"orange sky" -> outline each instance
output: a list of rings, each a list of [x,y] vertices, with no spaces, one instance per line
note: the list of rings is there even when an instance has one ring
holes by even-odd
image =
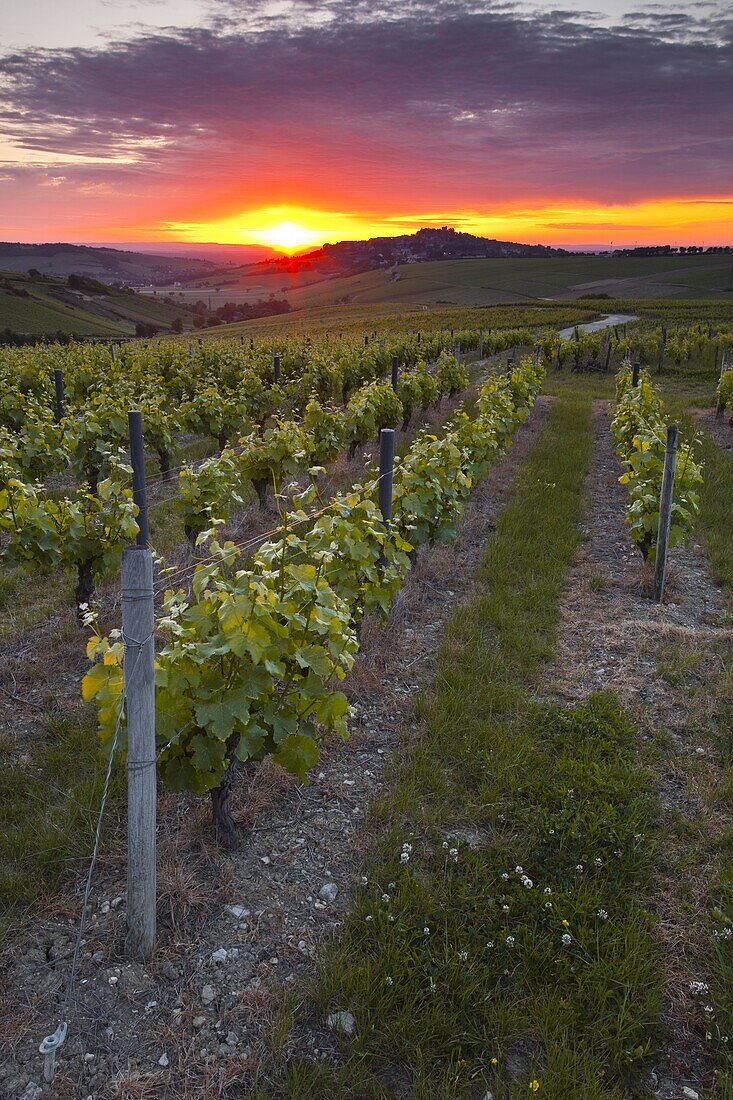
[[[440,224],[500,239],[571,246],[733,243],[733,74],[724,26],[712,6],[663,0],[647,13],[629,0],[610,0],[594,15],[580,0],[561,11],[539,0],[518,5],[469,0],[398,0],[389,7],[372,0],[218,0],[68,0],[63,20],[52,0],[42,0],[48,18],[29,20],[22,0],[8,0],[11,38],[0,44],[0,239],[20,241],[253,243],[300,249],[335,240],[402,233]]]
[[[201,222],[170,222],[152,229],[153,239],[171,238],[180,241],[260,244],[290,252],[298,251],[330,241],[394,235],[426,226],[449,225],[457,229],[483,236],[527,242],[541,241],[556,244],[572,242],[611,243],[617,246],[628,246],[640,242],[681,244],[726,239],[731,231],[732,195],[692,200],[688,198],[651,200],[634,204],[603,206],[573,202],[532,208],[504,206],[492,212],[468,211],[430,212],[405,216],[373,217],[287,205],[243,211],[238,215]]]

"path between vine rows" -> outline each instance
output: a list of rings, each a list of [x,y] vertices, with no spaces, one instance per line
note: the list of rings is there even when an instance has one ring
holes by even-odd
[[[218,1096],[228,1084],[248,1078],[262,1056],[268,1027],[283,990],[313,972],[320,937],[339,928],[369,837],[363,822],[368,803],[381,790],[383,769],[391,748],[405,728],[415,728],[412,697],[428,682],[444,624],[471,583],[499,511],[512,489],[516,472],[546,423],[551,399],[542,396],[505,457],[473,491],[454,543],[421,552],[418,567],[399,593],[386,629],[367,622],[357,663],[346,687],[356,711],[349,742],[327,747],[310,787],[304,788],[275,767],[264,765],[249,784],[241,783],[233,801],[234,814],[245,826],[241,851],[224,858],[210,842],[206,806],[183,797],[162,795],[159,858],[159,949],[148,968],[123,962],[125,865],[122,851],[105,859],[93,897],[92,914],[82,954],[78,988],[79,1012],[59,1061],[53,1097]],[[79,883],[64,900],[51,902],[20,948],[6,956],[5,993],[0,1019],[0,1036],[12,1056],[0,1069],[0,1097],[17,1097],[42,1078],[38,1042],[56,1027],[80,905]],[[333,902],[320,899],[324,885],[338,888]]]
[[[730,814],[716,801],[715,790],[720,778],[712,730],[715,688],[725,653],[733,641],[733,633],[725,624],[727,609],[723,595],[710,578],[704,553],[699,545],[672,550],[665,603],[661,608],[648,597],[650,576],[631,542],[624,519],[627,490],[617,482],[622,471],[609,432],[609,402],[597,401],[593,407],[595,446],[586,481],[587,508],[585,538],[570,567],[562,600],[555,660],[547,669],[540,689],[545,697],[564,704],[579,702],[596,690],[615,691],[639,733],[639,759],[649,767],[650,782],[658,797],[663,848],[650,908],[657,913],[665,960],[664,1022],[669,1038],[668,1049],[657,1059],[648,1084],[660,1100],[678,1100],[685,1085],[695,1089],[712,1084],[712,1067],[706,1054],[703,1003],[690,991],[690,981],[705,981],[704,952],[707,889],[715,874],[715,841],[730,825]],[[676,821],[695,830],[683,840]]]

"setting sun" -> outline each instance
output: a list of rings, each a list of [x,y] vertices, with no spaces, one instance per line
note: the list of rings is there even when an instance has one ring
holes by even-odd
[[[308,245],[316,243],[319,239],[320,235],[316,230],[310,229],[296,222],[285,220],[264,229],[252,235],[258,242],[286,252],[294,252]]]

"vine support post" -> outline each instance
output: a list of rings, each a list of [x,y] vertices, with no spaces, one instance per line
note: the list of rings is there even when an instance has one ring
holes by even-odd
[[[666,325],[663,325],[661,329],[661,334],[658,358],[658,370],[662,371],[665,364],[667,333]]]
[[[275,385],[279,384],[280,380],[281,368],[281,356],[278,354],[274,354],[273,359],[273,371],[274,383]]]
[[[63,370],[57,367],[54,371],[55,397],[55,420],[57,424],[62,420],[65,414],[65,391]]]
[[[127,727],[128,811],[127,926],[125,952],[128,957],[138,960],[148,960],[154,950],[156,930],[156,759],[155,735],[153,562],[151,552],[145,545],[126,548],[122,558],[122,627],[125,646],[124,657],[125,700]]]
[[[633,364],[632,371],[632,387],[635,388],[639,385],[639,379],[640,375],[641,363],[637,362]]]
[[[461,358],[462,354],[460,342],[456,342],[454,346],[454,353],[456,361],[459,365],[461,362]]]
[[[128,414],[128,423],[130,443],[130,455],[133,472],[132,478],[133,486],[133,499],[139,510],[137,520],[139,529],[136,541],[139,547],[147,547],[149,543],[149,537],[144,450],[141,412],[130,410]]]
[[[391,365],[391,384],[393,391],[397,391],[399,370],[399,358],[397,355],[393,355]]]
[[[382,428],[380,432],[380,449],[378,499],[379,506],[384,522],[388,523],[392,517],[392,506],[393,486],[395,430],[390,428]]]
[[[483,360],[484,356],[484,333],[481,329],[479,337],[479,360]]]
[[[669,535],[671,524],[675,473],[678,448],[679,433],[677,426],[668,426],[660,501],[659,522],[656,551],[655,586],[655,600],[661,603],[663,598],[667,567]]]

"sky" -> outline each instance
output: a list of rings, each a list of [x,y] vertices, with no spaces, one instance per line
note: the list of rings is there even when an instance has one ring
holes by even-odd
[[[95,243],[175,241],[274,245],[285,249],[444,225],[502,239],[573,246],[616,247],[650,243],[693,244],[733,243],[733,10],[721,0],[678,3],[607,0],[600,5],[572,0],[559,7],[534,0],[5,0],[0,11],[0,240]]]

